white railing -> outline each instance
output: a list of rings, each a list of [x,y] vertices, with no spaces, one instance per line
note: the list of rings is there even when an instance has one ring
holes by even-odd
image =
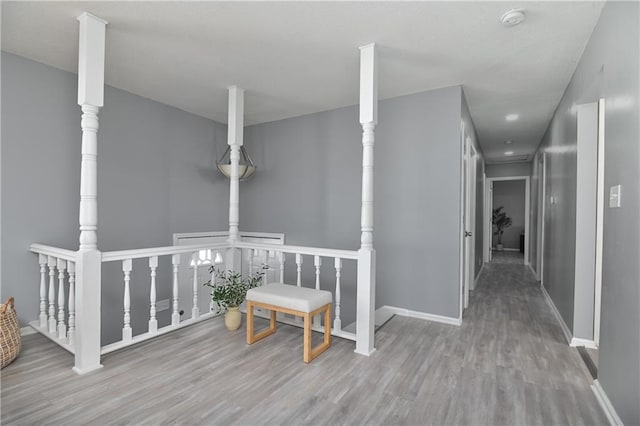
[[[218,314],[210,303],[207,312],[200,312],[200,298],[206,295],[200,293],[205,292],[198,276],[199,268],[212,266],[215,251],[224,251],[229,247],[228,243],[181,246],[175,246],[106,252],[102,253],[102,263],[115,262],[120,262],[122,266],[123,279],[123,294],[122,339],[101,347],[101,355],[132,345],[209,318]],[[158,329],[157,310],[157,300],[156,296],[158,292],[156,279],[159,260],[163,256],[171,257],[171,322],[167,325]],[[149,302],[147,331],[134,336],[131,324],[131,285],[139,285],[148,286]],[[183,320],[180,307],[180,265],[188,263],[188,270],[191,275],[188,279],[192,282],[191,293],[183,297],[192,300],[191,317]],[[131,277],[134,259],[148,259],[148,279],[143,282],[131,283]],[[207,292],[206,297],[210,298]]]
[[[76,252],[39,244],[32,244],[30,250],[38,255],[38,262],[40,269],[39,296],[39,320],[31,322],[31,326],[70,352],[74,354],[74,345],[76,325],[75,316],[75,266]]]
[[[372,347],[374,328],[364,323],[374,319],[369,316],[372,298],[366,298],[367,291],[371,291],[371,260],[358,251],[257,243],[236,241],[232,246],[229,242],[194,245],[161,247],[98,253],[98,267],[88,264],[82,284],[80,265],[76,276],[76,265],[85,262],[82,251],[77,252],[33,243],[29,249],[38,255],[40,270],[40,318],[29,325],[76,356],[76,367],[82,364],[82,353],[87,349],[79,341],[77,330],[99,336],[102,330],[100,309],[82,309],[82,292],[101,292],[101,264],[119,263],[121,267],[122,299],[122,331],[120,340],[104,345],[94,344],[96,348],[88,352],[96,363],[100,356],[218,315],[211,301],[209,290],[203,287],[203,281],[216,278],[209,271],[209,266],[215,266],[214,257],[221,252],[229,259],[243,259],[235,268],[253,273],[264,265],[268,265],[265,282],[286,283],[285,266],[288,257],[295,262],[295,271],[291,270],[289,284],[327,290],[333,293],[334,306],[331,332],[335,336],[355,341],[357,347]],[[342,324],[343,265],[344,261],[357,262],[356,333],[344,330]],[[170,323],[159,328],[157,313],[158,276],[159,258],[170,258],[170,288]],[[145,331],[136,335],[132,326],[132,287],[139,291],[141,285],[148,290],[148,319]],[[306,283],[302,273],[305,258],[312,260],[313,278]],[[278,321],[296,326],[302,326],[298,319],[279,313]],[[332,274],[328,280],[321,281],[321,267],[324,263],[332,266]],[[134,263],[138,269],[143,258],[145,267],[147,273],[133,275]],[[323,331],[322,319],[316,316],[312,329]],[[188,287],[183,286],[185,273],[189,282]],[[187,309],[191,313],[190,318],[182,318]],[[181,303],[187,303],[190,308],[181,310]],[[204,269],[207,275],[205,279],[200,275]],[[365,297],[360,297],[360,292],[365,289]],[[139,301],[135,305],[135,309],[140,309]],[[206,299],[209,305],[202,304]],[[115,320],[109,317],[109,323]]]
[[[356,341],[356,334],[342,329],[341,312],[342,276],[343,260],[358,261],[359,252],[355,251],[284,245],[273,245],[247,242],[236,242],[235,248],[243,250],[243,259],[247,259],[246,262],[249,274],[266,264],[273,273],[267,272],[268,282],[276,282],[285,283],[285,270],[286,254],[294,256],[296,266],[295,283],[288,283],[299,287],[303,285],[302,273],[305,256],[313,258],[314,273],[314,289],[321,289],[321,281],[320,270],[324,259],[330,259],[335,272],[335,276],[333,288],[323,288],[332,292],[334,303],[334,316],[331,330],[332,335]],[[277,321],[301,327],[302,323],[299,317],[292,318],[278,312]],[[320,332],[324,330],[320,314],[313,319],[313,329]],[[256,315],[267,317],[267,314],[257,309]]]

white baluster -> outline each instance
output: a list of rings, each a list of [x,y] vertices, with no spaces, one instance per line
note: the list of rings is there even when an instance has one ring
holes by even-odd
[[[153,256],[149,258],[149,264],[151,281],[150,288],[150,319],[148,325],[148,331],[151,333],[157,333],[158,325],[156,314],[156,301],[157,297],[156,292],[156,272],[158,265],[158,256]]]
[[[178,279],[178,273],[180,261],[180,256],[181,255],[177,254],[172,255],[173,275],[173,285],[172,290],[173,304],[172,321],[172,325],[178,325],[180,322],[178,291],[179,284]]]
[[[58,319],[57,323],[58,339],[66,339],[67,335],[66,336],[67,330],[65,322],[65,282],[64,284],[65,277],[65,273],[67,266],[67,262],[62,259],[57,259],[58,279]]]
[[[302,255],[300,253],[296,253],[297,276],[297,286],[301,288],[301,273],[303,261]]]
[[[195,319],[199,317],[198,296],[198,269],[199,253],[197,252],[192,255],[193,280],[192,286],[193,296],[192,319]]]
[[[46,275],[46,270],[48,257],[39,253],[40,277],[40,313],[39,317],[40,327],[43,329],[47,328],[47,305],[46,300],[47,296]]]
[[[48,298],[49,303],[48,314],[48,333],[55,334],[57,330],[57,325],[55,315],[55,268],[57,264],[57,258],[48,255],[49,279]]]
[[[216,284],[216,277],[215,273],[216,269],[216,266],[215,261],[214,263],[211,274],[210,283],[215,286]],[[209,294],[209,300],[210,298],[209,307],[209,312],[214,312],[215,306],[212,296],[213,288],[211,288],[211,292]]]
[[[297,286],[301,288],[301,273],[303,261],[303,257],[300,253],[296,253],[297,276]],[[301,317],[296,316],[294,321],[298,324],[302,324],[302,320]]]
[[[285,253],[283,252],[278,252],[279,256],[280,277],[280,283],[284,283],[284,275],[285,257]]]
[[[271,269],[270,259],[276,259],[276,252],[271,250],[268,251],[268,252],[266,264],[266,270],[264,270],[264,279],[263,284],[265,284],[269,282],[276,282],[276,273],[274,270],[271,275],[273,279],[269,279],[269,273]]]
[[[67,335],[68,337],[68,342],[71,347],[74,347],[75,341],[76,320],[75,305],[75,262],[68,262],[69,286],[69,299],[68,304],[69,312],[68,323],[69,327]]]
[[[321,257],[315,254],[314,259],[315,273],[316,277],[315,286],[316,290],[320,290],[320,273],[321,261]],[[319,327],[321,326],[321,320],[320,315],[316,315],[315,317],[314,315],[313,322],[314,326]]]
[[[122,267],[124,274],[124,326],[122,331],[123,341],[132,341],[132,330],[130,324],[130,308],[131,304],[130,297],[130,275],[132,268],[132,259],[123,260]]]
[[[250,276],[253,272],[254,258],[255,252],[254,254],[254,249],[249,249],[248,254],[248,273]]]
[[[341,331],[340,307],[341,299],[341,278],[342,262],[341,258],[335,258],[336,281],[335,298],[335,309],[334,330]]]

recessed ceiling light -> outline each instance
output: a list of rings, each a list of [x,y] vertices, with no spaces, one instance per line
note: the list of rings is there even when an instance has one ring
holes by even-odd
[[[511,140],[508,140],[504,141],[504,143],[505,145],[509,145],[513,143],[513,141]]]
[[[500,17],[500,22],[506,27],[512,27],[517,25],[521,23],[525,20],[525,13],[524,9],[511,9],[506,12]]]
[[[505,116],[506,121],[514,121],[518,119],[519,118],[519,114],[513,113]]]
[[[515,153],[512,151],[507,151],[503,154],[506,156],[511,156]]]

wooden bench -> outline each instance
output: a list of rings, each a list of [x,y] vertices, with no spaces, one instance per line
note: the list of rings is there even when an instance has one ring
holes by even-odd
[[[285,284],[274,283],[248,290],[246,298],[247,302],[247,329],[246,342],[250,345],[276,332],[276,312],[299,316],[304,318],[304,331],[303,360],[307,364],[331,346],[331,316],[332,296],[331,292]],[[316,347],[312,348],[311,320],[316,315],[324,313],[324,341]],[[268,328],[254,335],[254,306],[270,310],[270,324]]]

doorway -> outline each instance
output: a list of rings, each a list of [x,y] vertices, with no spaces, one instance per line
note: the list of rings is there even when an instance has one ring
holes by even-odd
[[[485,253],[489,253],[488,260],[493,263],[519,263],[529,266],[529,246],[530,176],[513,176],[511,177],[496,177],[488,178],[487,198],[489,209],[489,217],[488,221],[492,226],[487,228],[491,231],[485,239]],[[494,211],[504,218],[504,226],[498,229],[493,222]]]

